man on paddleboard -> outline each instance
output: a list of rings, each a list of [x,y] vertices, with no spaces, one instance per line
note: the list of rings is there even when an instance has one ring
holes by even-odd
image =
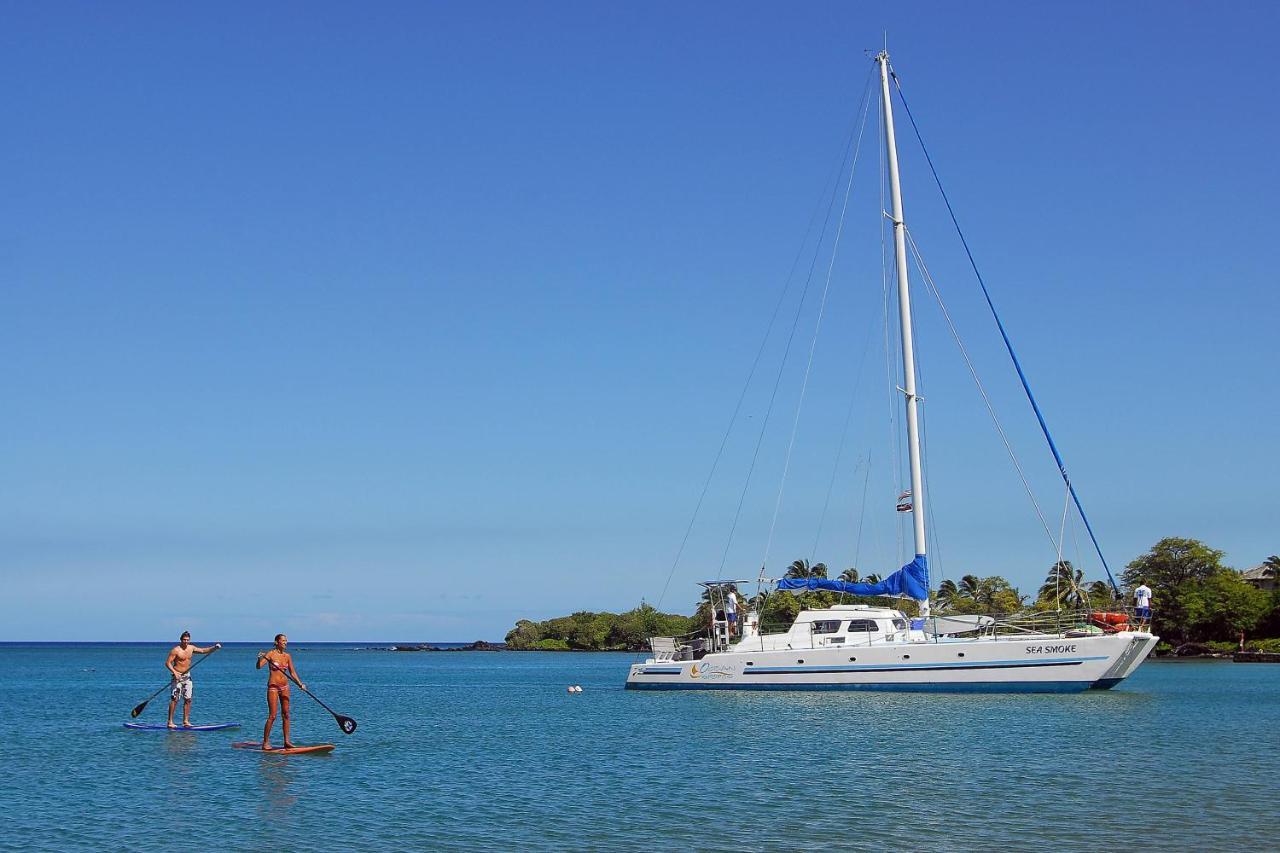
[[[175,709],[180,697],[183,701],[182,727],[191,727],[190,716],[193,694],[193,684],[189,671],[191,667],[194,654],[207,654],[221,648],[221,643],[216,643],[210,647],[198,647],[190,644],[190,632],[185,631],[181,634],[179,644],[171,649],[165,664],[172,676],[171,699],[168,708],[167,724],[169,728],[177,728],[173,720]]]
[[[261,747],[264,751],[270,749],[270,734],[278,712],[281,718],[284,743],[284,748],[288,749],[295,748],[290,739],[290,675],[305,691],[305,685],[300,681],[290,655],[286,651],[288,640],[286,634],[276,634],[274,648],[270,651],[259,653],[256,668],[261,669],[265,664],[269,669],[267,692],[268,718],[265,725]]]

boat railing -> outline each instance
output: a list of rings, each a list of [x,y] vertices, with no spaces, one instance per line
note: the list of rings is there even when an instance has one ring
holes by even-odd
[[[983,628],[977,635],[995,637],[1034,634],[1050,634],[1081,637],[1126,631],[1149,630],[1149,620],[1139,616],[1134,608],[1116,603],[1110,603],[1104,607],[1035,611],[996,617],[992,624]]]
[[[716,649],[716,639],[714,634],[705,630],[698,630],[681,635],[662,637],[652,636],[649,640],[654,662],[667,662],[700,658],[708,652]]]

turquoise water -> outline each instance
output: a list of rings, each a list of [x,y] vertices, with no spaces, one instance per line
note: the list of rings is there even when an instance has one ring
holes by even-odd
[[[230,749],[232,740],[257,740],[264,717],[264,676],[252,667],[257,646],[224,648],[197,669],[194,722],[241,721],[239,731],[198,734],[131,732],[122,728],[131,708],[164,682],[165,644],[117,646],[0,645],[0,823],[0,846],[17,849],[576,849],[950,849],[1015,848],[1263,849],[1280,846],[1280,814],[1274,806],[1274,783],[1280,776],[1280,666],[1218,662],[1149,662],[1117,689],[1064,696],[634,692],[621,688],[632,655],[480,652],[398,653],[292,644],[290,650],[308,687],[337,711],[359,720],[357,733],[345,737],[325,710],[294,690],[294,740],[339,744],[330,756],[275,756]],[[168,693],[152,701],[140,720],[163,722]]]

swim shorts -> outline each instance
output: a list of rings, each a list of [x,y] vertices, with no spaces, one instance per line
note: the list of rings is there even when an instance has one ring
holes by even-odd
[[[188,676],[183,676],[182,678],[174,680],[171,690],[171,698],[176,701],[180,698],[188,701],[192,699],[193,693],[193,684],[192,679]]]

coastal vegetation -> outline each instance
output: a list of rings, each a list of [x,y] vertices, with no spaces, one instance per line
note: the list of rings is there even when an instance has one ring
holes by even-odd
[[[636,608],[621,614],[584,611],[540,622],[521,619],[505,637],[507,649],[557,651],[580,650],[610,651],[617,650],[644,650],[651,636],[681,636],[696,629],[691,618],[675,614],[662,613],[646,603]]]
[[[959,580],[943,579],[931,595],[934,613],[1001,615],[1061,610],[1107,609],[1132,604],[1132,590],[1144,583],[1153,590],[1153,630],[1171,647],[1194,645],[1216,653],[1236,649],[1244,637],[1280,637],[1280,590],[1263,590],[1246,581],[1239,572],[1223,564],[1224,553],[1194,539],[1171,537],[1160,540],[1147,552],[1130,562],[1121,575],[1119,595],[1105,579],[1086,579],[1084,572],[1065,559],[1052,565],[1034,595],[1023,593],[1003,577],[965,574]],[[692,616],[663,613],[646,604],[624,613],[581,612],[540,622],[521,620],[506,637],[507,648],[519,650],[646,650],[651,636],[680,636],[701,630],[710,625],[712,604],[706,592]],[[763,631],[785,631],[801,610],[844,604],[884,605],[885,599],[822,591],[758,593],[746,600],[759,613]],[[827,565],[801,559],[790,564],[785,575],[792,578],[829,577]],[[846,582],[877,582],[878,575],[861,576],[856,568],[845,569],[836,576]],[[1263,651],[1280,651],[1280,640],[1249,640],[1248,647]],[[903,599],[894,604],[909,616],[917,614],[915,602]],[[1280,556],[1272,556],[1264,564],[1280,571]]]

